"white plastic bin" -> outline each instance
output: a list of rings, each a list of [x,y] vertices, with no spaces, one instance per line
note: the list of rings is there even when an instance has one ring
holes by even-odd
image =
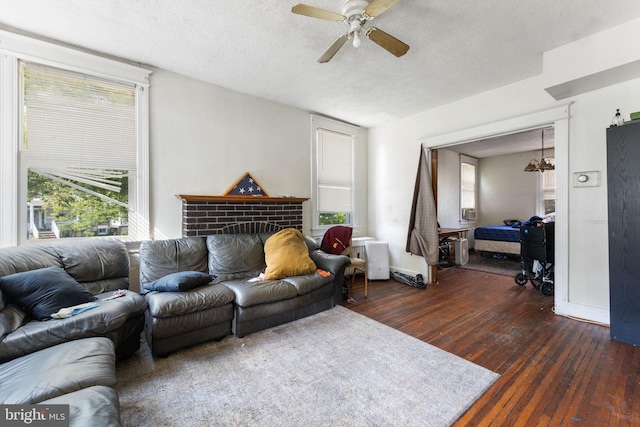
[[[388,280],[390,277],[389,264],[388,243],[383,241],[366,241],[365,246],[367,263],[368,277],[369,280]]]

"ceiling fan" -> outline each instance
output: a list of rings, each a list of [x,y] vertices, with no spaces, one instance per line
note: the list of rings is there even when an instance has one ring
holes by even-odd
[[[409,46],[391,35],[375,27],[371,27],[365,30],[365,23],[375,18],[396,4],[399,0],[358,0],[345,0],[341,13],[303,4],[297,4],[292,9],[293,13],[326,20],[340,22],[344,22],[349,26],[349,30],[344,34],[338,37],[325,53],[318,59],[318,63],[327,63],[349,39],[353,39],[353,46],[357,48],[361,45],[361,38],[363,34],[372,41],[397,57],[401,57],[409,50]]]

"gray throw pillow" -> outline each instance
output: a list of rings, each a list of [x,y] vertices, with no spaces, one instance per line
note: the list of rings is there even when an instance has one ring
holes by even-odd
[[[154,281],[143,285],[144,289],[150,291],[184,291],[206,285],[216,278],[216,277],[206,273],[195,271],[184,271],[170,274]]]

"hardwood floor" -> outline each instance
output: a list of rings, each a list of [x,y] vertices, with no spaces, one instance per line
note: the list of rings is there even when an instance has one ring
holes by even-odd
[[[516,285],[512,277],[452,268],[438,274],[439,283],[422,290],[390,280],[369,282],[368,298],[364,298],[362,279],[356,280],[352,294],[357,303],[343,305],[355,311],[500,374],[501,378],[457,421],[456,426],[640,426],[640,348],[609,340],[609,328],[553,314],[553,298],[543,296],[528,284],[523,288]],[[429,396],[425,396],[425,404],[429,404]]]

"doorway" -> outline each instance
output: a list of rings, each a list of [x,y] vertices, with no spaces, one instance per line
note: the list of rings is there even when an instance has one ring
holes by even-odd
[[[553,148],[554,144],[553,126],[512,134],[438,149],[438,201],[438,220],[443,228],[461,228],[465,230],[466,242],[454,242],[463,245],[468,251],[461,268],[507,275],[513,278],[522,273],[520,246],[520,225],[537,215],[547,222],[554,221],[555,209],[555,177]],[[545,159],[544,168],[539,170],[529,166],[541,164],[541,159]],[[550,280],[545,287],[545,292],[553,291]],[[551,238],[547,243],[550,251],[554,248]],[[541,149],[543,143],[546,149]]]
[[[556,167],[556,189],[555,198],[557,202],[555,236],[555,283],[554,309],[557,314],[567,315],[568,293],[568,245],[556,242],[568,242],[568,188],[569,174],[568,170],[569,118],[569,105],[558,107],[499,122],[492,123],[434,137],[425,138],[420,141],[424,149],[447,148],[462,144],[502,137],[545,127],[553,127],[555,134],[554,154]]]

